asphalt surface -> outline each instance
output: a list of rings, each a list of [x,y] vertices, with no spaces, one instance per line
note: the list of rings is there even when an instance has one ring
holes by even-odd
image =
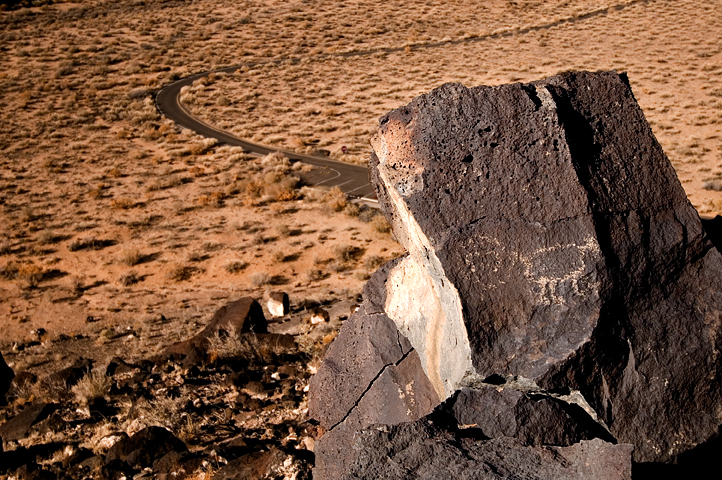
[[[302,176],[303,182],[310,185],[336,186],[349,196],[374,201],[375,193],[369,182],[367,168],[361,166],[344,163],[321,157],[301,154],[290,151],[257,144],[234,136],[229,133],[207,124],[193,116],[180,102],[180,93],[182,88],[207,75],[212,72],[204,72],[184,78],[166,86],[156,94],[156,105],[160,113],[172,120],[182,127],[187,128],[203,136],[216,139],[219,143],[243,148],[246,152],[264,155],[277,151],[281,152],[292,161],[299,161],[317,167]],[[214,71],[230,73],[237,70],[240,66],[234,66]]]
[[[284,153],[289,159],[306,163],[318,167],[308,174],[303,175],[302,180],[311,185],[337,186],[349,196],[361,198],[375,202],[375,194],[368,180],[368,170],[364,167],[348,164],[324,158],[300,154],[286,150],[273,148],[243,140],[203,122],[193,116],[181,103],[179,99],[181,88],[213,72],[202,72],[179,80],[161,89],[156,96],[156,105],[160,113],[183,127],[190,129],[201,135],[217,139],[219,143],[241,147],[246,151],[263,155],[276,151]],[[319,59],[331,57],[349,57],[362,56],[380,52],[391,53],[402,51],[406,49],[415,50],[430,49],[465,43],[481,42],[511,35],[523,35],[530,32],[549,29],[555,26],[583,21],[593,17],[606,15],[614,10],[621,10],[638,3],[646,3],[652,0],[631,0],[630,2],[597,9],[578,16],[566,18],[538,25],[521,28],[513,28],[506,31],[460,39],[400,47],[372,49],[340,53],[325,53],[314,56]],[[301,58],[288,58],[284,59],[247,63],[248,66],[271,63],[277,64],[284,61],[299,62]],[[214,72],[233,72],[242,67],[238,65],[215,70]]]

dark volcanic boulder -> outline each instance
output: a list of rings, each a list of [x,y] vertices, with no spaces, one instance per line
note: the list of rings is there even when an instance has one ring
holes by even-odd
[[[9,389],[12,381],[15,375],[12,369],[8,366],[3,357],[0,351],[0,405],[5,405],[5,396]]]
[[[142,468],[152,466],[154,461],[161,458],[170,452],[187,452],[188,450],[184,442],[179,439],[165,428],[153,426],[147,427],[130,437],[125,438],[117,442],[108,450],[105,460],[106,465],[121,463],[133,468]]]
[[[373,275],[365,287],[363,304],[344,324],[339,334],[330,347],[323,364],[311,381],[309,392],[309,412],[327,431],[315,445],[316,462],[314,472],[314,479],[337,479],[346,471],[351,460],[350,446],[361,429],[375,423],[395,424],[417,419],[429,413],[439,402],[439,398],[426,377],[419,361],[419,356],[384,312],[386,274],[398,261],[393,261]]]
[[[258,344],[266,351],[273,352],[290,344],[295,346],[292,337],[267,333],[267,323],[261,306],[256,301],[249,297],[244,297],[220,308],[205,328],[192,338],[171,344],[157,360],[173,359],[187,365],[203,363],[209,360],[208,349],[208,339],[217,336],[221,338],[234,335],[249,343]]]
[[[510,387],[481,386],[477,389],[463,388],[450,397],[438,410],[446,415],[451,423],[461,428],[474,428],[477,433],[488,438],[511,437],[518,439],[525,445],[535,446],[540,445],[570,446],[581,441],[599,438],[615,443],[615,439],[588,414],[582,407],[545,394],[533,392],[525,393]]]
[[[363,430],[352,449],[353,457],[349,473],[339,478],[346,480],[406,479],[411,480],[461,479],[488,480],[502,479],[529,480],[631,480],[631,445],[613,445],[598,439],[583,442],[567,447],[538,447],[525,445],[517,439],[506,437],[485,440],[466,432],[446,429],[425,418],[416,421],[393,426],[376,426]]]
[[[222,307],[217,311],[209,324],[201,334],[207,337],[212,335],[221,330],[228,332],[234,330],[239,333],[251,332],[262,333],[267,333],[267,323],[261,305],[253,299],[249,297],[244,297]]]
[[[25,438],[31,429],[49,417],[57,410],[57,404],[51,403],[35,403],[25,407],[21,412],[0,426],[0,436],[5,441],[16,441]]]
[[[371,177],[395,235],[410,253],[387,273],[383,311],[413,347],[428,378],[441,400],[492,375],[520,377],[547,391],[564,389],[581,394],[618,441],[633,444],[635,461],[670,461],[683,452],[714,437],[722,420],[722,338],[719,334],[722,305],[722,256],[710,243],[669,162],[652,133],[624,75],[613,72],[570,72],[533,83],[471,88],[449,83],[384,116],[372,142]]]

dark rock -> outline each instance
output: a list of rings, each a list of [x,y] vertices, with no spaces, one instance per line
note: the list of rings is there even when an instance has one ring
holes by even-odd
[[[313,156],[320,157],[329,157],[330,155],[330,151],[326,149],[317,149],[313,151],[311,155]]]
[[[313,325],[321,323],[330,321],[330,316],[328,311],[324,309],[319,307],[314,307],[316,308],[311,309],[310,316],[310,321]]]
[[[134,372],[140,368],[138,365],[132,364],[126,362],[122,359],[118,357],[113,357],[109,363],[106,369],[106,375],[111,376],[130,373]]]
[[[459,390],[439,408],[452,418],[455,425],[465,428],[473,428],[486,438],[510,437],[518,439],[525,445],[545,445],[568,446],[587,439],[600,438],[612,443],[616,443],[615,439],[595,421],[579,406],[542,394],[527,394],[511,388],[500,388],[488,386],[473,390],[466,388]]]
[[[244,455],[230,462],[213,475],[213,480],[272,480],[278,478],[294,478],[298,480],[311,480],[312,459],[304,458],[301,451],[290,454],[273,447],[269,451],[257,452]]]
[[[118,461],[132,468],[142,468],[152,466],[153,462],[172,451],[179,452],[188,452],[186,445],[165,428],[152,426],[145,428],[132,436],[121,440],[114,444],[107,452],[105,462],[108,467],[113,462]]]
[[[267,333],[267,323],[260,305],[250,297],[244,297],[239,300],[231,303],[219,309],[205,329],[190,339],[173,344],[164,351],[156,360],[161,361],[172,360],[181,362],[185,366],[208,362],[208,339],[217,335],[222,337],[234,334],[247,340],[249,344],[249,356],[254,353],[254,347],[257,343],[263,347],[264,351],[276,352],[293,341],[281,335]]]
[[[244,297],[222,307],[217,311],[209,324],[203,331],[201,335],[207,338],[222,330],[228,333],[232,329],[239,333],[254,332],[259,333],[263,333],[267,332],[267,322],[263,313],[262,307],[256,301],[249,297]]]
[[[347,470],[351,458],[349,447],[360,429],[376,423],[394,424],[417,419],[430,412],[439,402],[439,398],[424,373],[417,354],[406,339],[382,310],[385,280],[389,268],[397,263],[393,262],[388,266],[376,272],[366,285],[364,292],[365,299],[359,310],[345,322],[337,338],[331,345],[324,361],[317,373],[311,380],[309,392],[309,414],[320,422],[321,426],[328,431],[315,445],[316,463],[314,479],[336,479]]]
[[[76,384],[88,373],[92,370],[93,362],[92,360],[83,358],[78,358],[72,365],[51,374],[44,379],[45,383],[58,384],[70,388]]]
[[[277,292],[275,291],[270,293],[269,298],[267,303],[267,307],[272,316],[277,317],[281,317],[287,315],[290,311],[290,303],[288,294],[284,292]]]
[[[502,437],[487,440],[465,435],[463,431],[451,431],[438,426],[425,417],[416,421],[393,426],[382,426],[370,427],[362,432],[351,450],[354,458],[349,473],[337,478],[370,480],[385,479],[465,479],[616,480],[631,479],[631,458],[632,447],[628,445],[612,445],[598,439],[586,441],[567,447],[552,447],[528,446],[514,438]]]
[[[612,72],[569,72],[537,82],[468,89],[458,84],[446,84],[385,116],[372,143],[371,180],[396,237],[410,253],[388,273],[384,311],[411,343],[431,384],[442,399],[491,375],[522,377],[544,389],[578,391],[619,441],[633,444],[635,461],[672,461],[681,453],[713,438],[722,420],[722,338],[719,333],[722,304],[722,257],[707,238],[699,219],[634,98],[625,76]]]
[[[202,455],[192,454],[186,452],[176,451],[170,451],[153,463],[153,472],[156,474],[167,474],[172,478],[180,480],[191,474],[202,466],[205,459]]]
[[[36,459],[41,458],[47,459],[54,453],[65,446],[58,443],[52,442],[50,443],[36,445],[29,447],[19,447],[11,451],[0,453],[0,474],[13,472],[27,464],[26,471],[31,471],[37,468]]]
[[[0,436],[5,441],[16,441],[25,438],[31,428],[49,417],[57,409],[57,405],[52,403],[36,403],[27,406],[18,414],[0,426]]]
[[[5,396],[9,389],[12,381],[15,375],[12,369],[8,366],[3,357],[0,351],[0,405],[5,405]]]

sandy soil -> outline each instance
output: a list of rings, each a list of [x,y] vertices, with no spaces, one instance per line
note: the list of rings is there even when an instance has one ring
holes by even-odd
[[[143,356],[196,330],[219,305],[246,294],[261,299],[268,289],[284,289],[296,300],[340,298],[353,299],[378,262],[402,253],[399,246],[351,206],[334,213],[335,197],[284,185],[282,177],[298,175],[298,169],[276,158],[263,161],[182,131],[156,113],[151,93],[179,76],[247,62],[259,63],[234,74],[202,80],[182,94],[187,105],[203,119],[257,142],[308,151],[322,148],[348,161],[364,163],[369,152],[368,140],[380,115],[445,82],[454,80],[470,86],[532,80],[567,69],[614,69],[628,71],[635,93],[696,207],[703,213],[722,212],[722,144],[721,35],[716,2],[666,1],[565,1],[383,2],[255,1],[153,2],[91,0],[80,4],[64,3],[0,13],[0,220],[5,228],[0,243],[0,321],[3,353],[41,327],[53,338],[80,333],[111,339],[129,327],[138,333],[110,346],[129,355]],[[47,363],[47,354],[30,350],[13,354],[12,361],[29,368]],[[53,359],[58,363],[73,356],[69,353]],[[347,156],[339,153],[341,145],[350,147]]]
[[[619,4],[612,2],[579,4],[572,10],[529,4],[527,9],[520,8],[517,16],[505,16],[502,8],[489,28],[457,32],[462,43],[435,45],[436,37],[415,43],[412,50],[351,57],[308,57],[297,63],[288,60],[278,65],[262,65],[198,81],[181,96],[197,115],[240,136],[306,152],[319,148],[329,149],[337,158],[358,162],[369,158],[368,136],[375,130],[378,118],[391,109],[408,103],[413,97],[446,82],[460,82],[468,86],[530,81],[570,69],[602,70],[611,69],[627,72],[636,95],[655,133],[673,163],[693,204],[705,215],[722,212],[722,142],[722,88],[722,24],[716,20],[715,3],[650,1]],[[584,18],[584,13],[598,11],[602,5],[618,5],[606,12]],[[509,31],[509,36],[483,37],[489,31]],[[341,154],[342,145],[349,147],[349,155]],[[559,19],[571,19],[558,24]]]

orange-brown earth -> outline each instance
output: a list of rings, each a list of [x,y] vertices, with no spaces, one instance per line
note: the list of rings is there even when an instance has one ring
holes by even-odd
[[[400,248],[373,224],[359,220],[353,208],[332,213],[334,198],[322,199],[323,193],[283,185],[280,176],[299,174],[299,169],[276,158],[264,161],[182,131],[156,113],[151,93],[179,76],[247,62],[273,62],[201,81],[183,93],[183,100],[200,118],[255,141],[306,151],[322,147],[351,162],[364,162],[369,152],[368,138],[381,114],[446,81],[459,81],[469,86],[531,80],[568,69],[615,69],[627,71],[636,95],[679,174],[693,204],[706,215],[722,211],[721,87],[722,49],[716,2],[667,1],[439,2],[304,2],[211,0],[206,2],[100,1],[55,4],[0,13],[0,110],[0,206],[4,234],[0,242],[0,314],[4,352],[38,328],[47,329],[50,338],[84,331],[109,338],[130,327],[138,334],[105,342],[92,354],[114,350],[142,356],[194,331],[223,302],[248,294],[261,299],[268,288],[288,290],[293,300],[354,297],[377,262],[399,254]],[[20,367],[43,366],[53,351],[50,347],[22,352],[10,359]],[[160,314],[171,321],[163,327],[150,326]],[[369,51],[376,52],[347,58],[340,53]],[[345,157],[338,152],[343,144],[351,150]],[[380,48],[401,49],[386,54]]]

